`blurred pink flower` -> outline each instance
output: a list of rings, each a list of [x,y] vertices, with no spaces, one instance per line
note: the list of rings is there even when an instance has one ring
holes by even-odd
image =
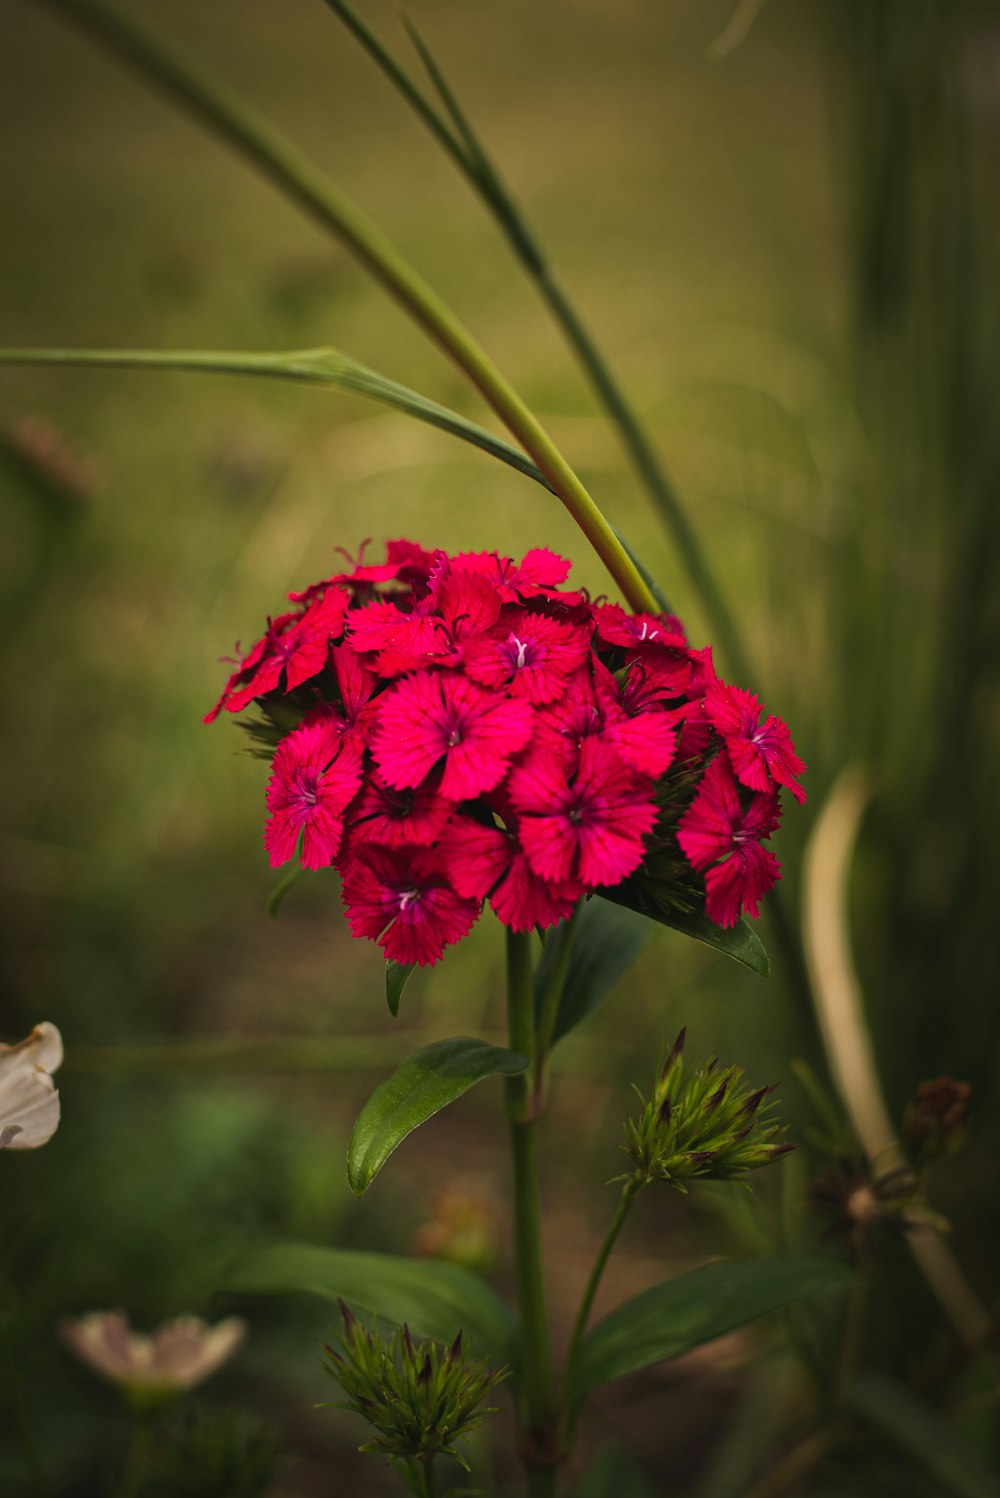
[[[118,1385],[136,1405],[166,1402],[206,1379],[235,1351],[245,1336],[245,1323],[239,1318],[228,1318],[211,1327],[195,1316],[186,1315],[165,1323],[149,1336],[133,1331],[125,1314],[119,1311],[93,1312],[75,1320],[67,1319],[61,1325],[62,1336],[72,1351],[97,1373]]]
[[[63,1059],[62,1039],[57,1028],[48,1021],[34,1028],[28,1037],[14,1045],[0,1045],[0,1149],[31,1149],[46,1143],[54,1134],[60,1119],[60,1101],[51,1074],[57,1070]]]

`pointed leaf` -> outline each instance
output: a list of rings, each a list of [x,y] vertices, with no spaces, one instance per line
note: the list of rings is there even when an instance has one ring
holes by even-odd
[[[333,1249],[311,1244],[281,1242],[253,1248],[230,1265],[218,1289],[230,1293],[256,1295],[310,1294],[335,1304],[341,1297],[356,1314],[378,1318],[394,1329],[406,1321],[414,1335],[451,1344],[460,1328],[479,1353],[497,1364],[517,1362],[518,1336],[515,1318],[493,1289],[477,1275],[461,1267],[434,1260],[416,1260],[370,1252]]]
[[[388,959],[386,965],[386,972],[385,976],[387,1005],[391,1014],[395,1019],[398,1013],[401,997],[406,984],[416,964],[407,964]]]
[[[537,1009],[560,960],[562,947],[567,940],[571,941],[569,962],[551,1039],[554,1044],[593,1012],[631,965],[658,930],[657,923],[630,909],[595,897],[582,904],[571,927],[568,921],[561,922],[548,934],[542,958],[535,972],[535,996]]]
[[[901,1385],[879,1374],[864,1371],[854,1379],[848,1392],[847,1404],[860,1418],[887,1438],[912,1460],[925,1478],[934,1478],[934,1492],[954,1495],[958,1498],[1000,1498],[1000,1481],[984,1469],[951,1429],[938,1419],[931,1408]]]
[[[634,1297],[601,1321],[585,1339],[570,1381],[577,1396],[619,1376],[681,1355],[799,1299],[851,1282],[850,1272],[834,1260],[814,1259],[770,1259],[714,1264],[656,1286]]]
[[[481,449],[550,489],[550,485],[535,465],[521,450],[461,415],[380,374],[332,347],[279,353],[189,350],[0,349],[0,365],[47,365],[174,370],[203,373],[224,373],[268,377],[330,386],[386,404]]]
[[[730,957],[759,975],[766,977],[770,972],[770,961],[762,942],[748,921],[741,919],[734,927],[722,928],[698,912],[681,912],[657,904],[651,895],[632,881],[627,881],[621,885],[604,891],[599,897],[643,914],[653,921],[683,933]]]
[[[529,1063],[525,1056],[469,1037],[454,1037],[422,1048],[404,1060],[391,1077],[380,1085],[363,1108],[355,1124],[348,1152],[348,1175],[352,1189],[360,1196],[365,1192],[391,1153],[410,1132],[486,1077],[499,1074],[512,1076],[526,1069]]]

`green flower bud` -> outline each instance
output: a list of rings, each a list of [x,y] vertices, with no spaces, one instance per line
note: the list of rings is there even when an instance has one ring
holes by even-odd
[[[744,1070],[736,1065],[721,1070],[716,1059],[699,1068],[686,1067],[683,1051],[687,1032],[682,1029],[671,1051],[659,1067],[652,1095],[645,1103],[640,1116],[625,1121],[626,1151],[635,1163],[637,1178],[645,1183],[659,1178],[683,1192],[691,1179],[733,1179],[770,1162],[794,1147],[776,1140],[782,1126],[769,1116],[774,1085],[752,1091],[741,1085]]]
[[[337,1348],[325,1347],[324,1367],[343,1389],[347,1401],[334,1407],[348,1409],[362,1415],[374,1430],[374,1439],[358,1449],[381,1454],[404,1467],[416,1461],[428,1462],[440,1455],[448,1456],[468,1470],[468,1465],[454,1443],[467,1437],[492,1410],[481,1408],[484,1398],[507,1376],[508,1370],[491,1371],[484,1362],[474,1361],[463,1347],[461,1331],[447,1349],[434,1342],[415,1343],[406,1324],[386,1340],[376,1329],[364,1326],[341,1301],[343,1328]]]

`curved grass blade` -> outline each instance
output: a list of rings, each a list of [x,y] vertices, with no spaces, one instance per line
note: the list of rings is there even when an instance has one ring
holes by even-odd
[[[0,365],[46,365],[167,370],[269,377],[331,387],[380,402],[465,441],[552,490],[537,466],[520,450],[474,422],[362,364],[332,346],[298,351],[271,353],[201,350],[55,349],[0,349]]]
[[[800,1259],[767,1259],[714,1264],[658,1285],[635,1296],[597,1324],[584,1341],[574,1368],[570,1370],[570,1387],[577,1397],[617,1377],[680,1356],[792,1302],[851,1282],[851,1272],[840,1263],[829,1259],[808,1258]]]
[[[257,1295],[311,1294],[335,1305],[342,1298],[355,1313],[380,1319],[389,1329],[407,1323],[414,1335],[450,1344],[461,1329],[477,1349],[497,1364],[517,1365],[518,1337],[516,1319],[489,1284],[474,1273],[459,1266],[429,1259],[418,1260],[372,1252],[340,1250],[296,1242],[279,1242],[254,1248],[242,1255],[224,1272],[218,1289],[227,1293]]]
[[[358,1116],[348,1150],[348,1176],[353,1192],[361,1197],[393,1151],[417,1127],[484,1078],[495,1075],[513,1076],[527,1069],[529,1061],[524,1055],[468,1037],[456,1037],[423,1047],[406,1058],[388,1079],[379,1085]]]
[[[589,331],[557,281],[530,226],[515,203],[425,42],[405,15],[403,21],[444,106],[461,137],[459,141],[409,77],[353,13],[344,0],[326,0],[430,130],[492,212],[513,249],[535,281],[538,290],[619,433],[620,440],[653,503],[713,621],[721,645],[736,675],[744,680],[750,677],[742,642],[733,617],[692,526],[642,424]]]

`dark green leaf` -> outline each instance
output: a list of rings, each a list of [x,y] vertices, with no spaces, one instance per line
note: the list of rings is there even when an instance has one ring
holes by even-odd
[[[517,1362],[517,1324],[512,1314],[485,1280],[461,1267],[434,1260],[417,1260],[369,1252],[341,1250],[300,1243],[276,1243],[251,1249],[231,1265],[218,1289],[229,1293],[257,1295],[310,1294],[335,1304],[341,1298],[359,1315],[377,1317],[392,1329],[406,1322],[415,1336],[450,1343],[461,1328],[477,1352],[497,1364]]]
[[[757,1260],[714,1264],[651,1288],[619,1307],[596,1326],[584,1341],[572,1378],[573,1391],[578,1395],[624,1374],[676,1357],[797,1300],[850,1281],[850,1272],[834,1261],[814,1258]]]
[[[398,1013],[401,997],[408,979],[416,964],[408,964],[400,963],[387,959],[385,979],[387,1004],[390,1012],[395,1019]]]
[[[770,965],[766,950],[752,926],[743,918],[732,928],[720,927],[700,913],[677,911],[658,905],[630,880],[623,885],[606,891],[600,897],[641,913],[658,923],[683,933],[730,957],[761,976],[769,976]]]
[[[360,1196],[367,1189],[391,1153],[410,1132],[486,1077],[499,1074],[514,1075],[528,1068],[528,1058],[518,1053],[490,1045],[471,1037],[458,1037],[427,1045],[406,1058],[391,1076],[377,1088],[357,1118],[348,1152],[348,1175],[352,1189]]]
[[[596,897],[582,904],[573,924],[563,921],[548,934],[543,955],[535,974],[536,1011],[559,963],[562,946],[569,938],[572,942],[568,967],[551,1039],[555,1043],[588,1016],[621,978],[659,928],[655,923],[637,912]]]
[[[0,365],[49,365],[147,369],[260,376],[331,386],[378,401],[455,436],[497,458],[548,488],[549,484],[533,462],[517,448],[472,421],[361,364],[333,347],[276,353],[187,350],[0,349]]]
[[[933,1491],[955,1495],[959,1498],[1000,1498],[1000,1482],[979,1464],[975,1457],[935,1415],[932,1409],[899,1384],[879,1374],[866,1372],[858,1375],[850,1386],[847,1402],[856,1415],[888,1439],[912,1460],[924,1477],[933,1479]]]

